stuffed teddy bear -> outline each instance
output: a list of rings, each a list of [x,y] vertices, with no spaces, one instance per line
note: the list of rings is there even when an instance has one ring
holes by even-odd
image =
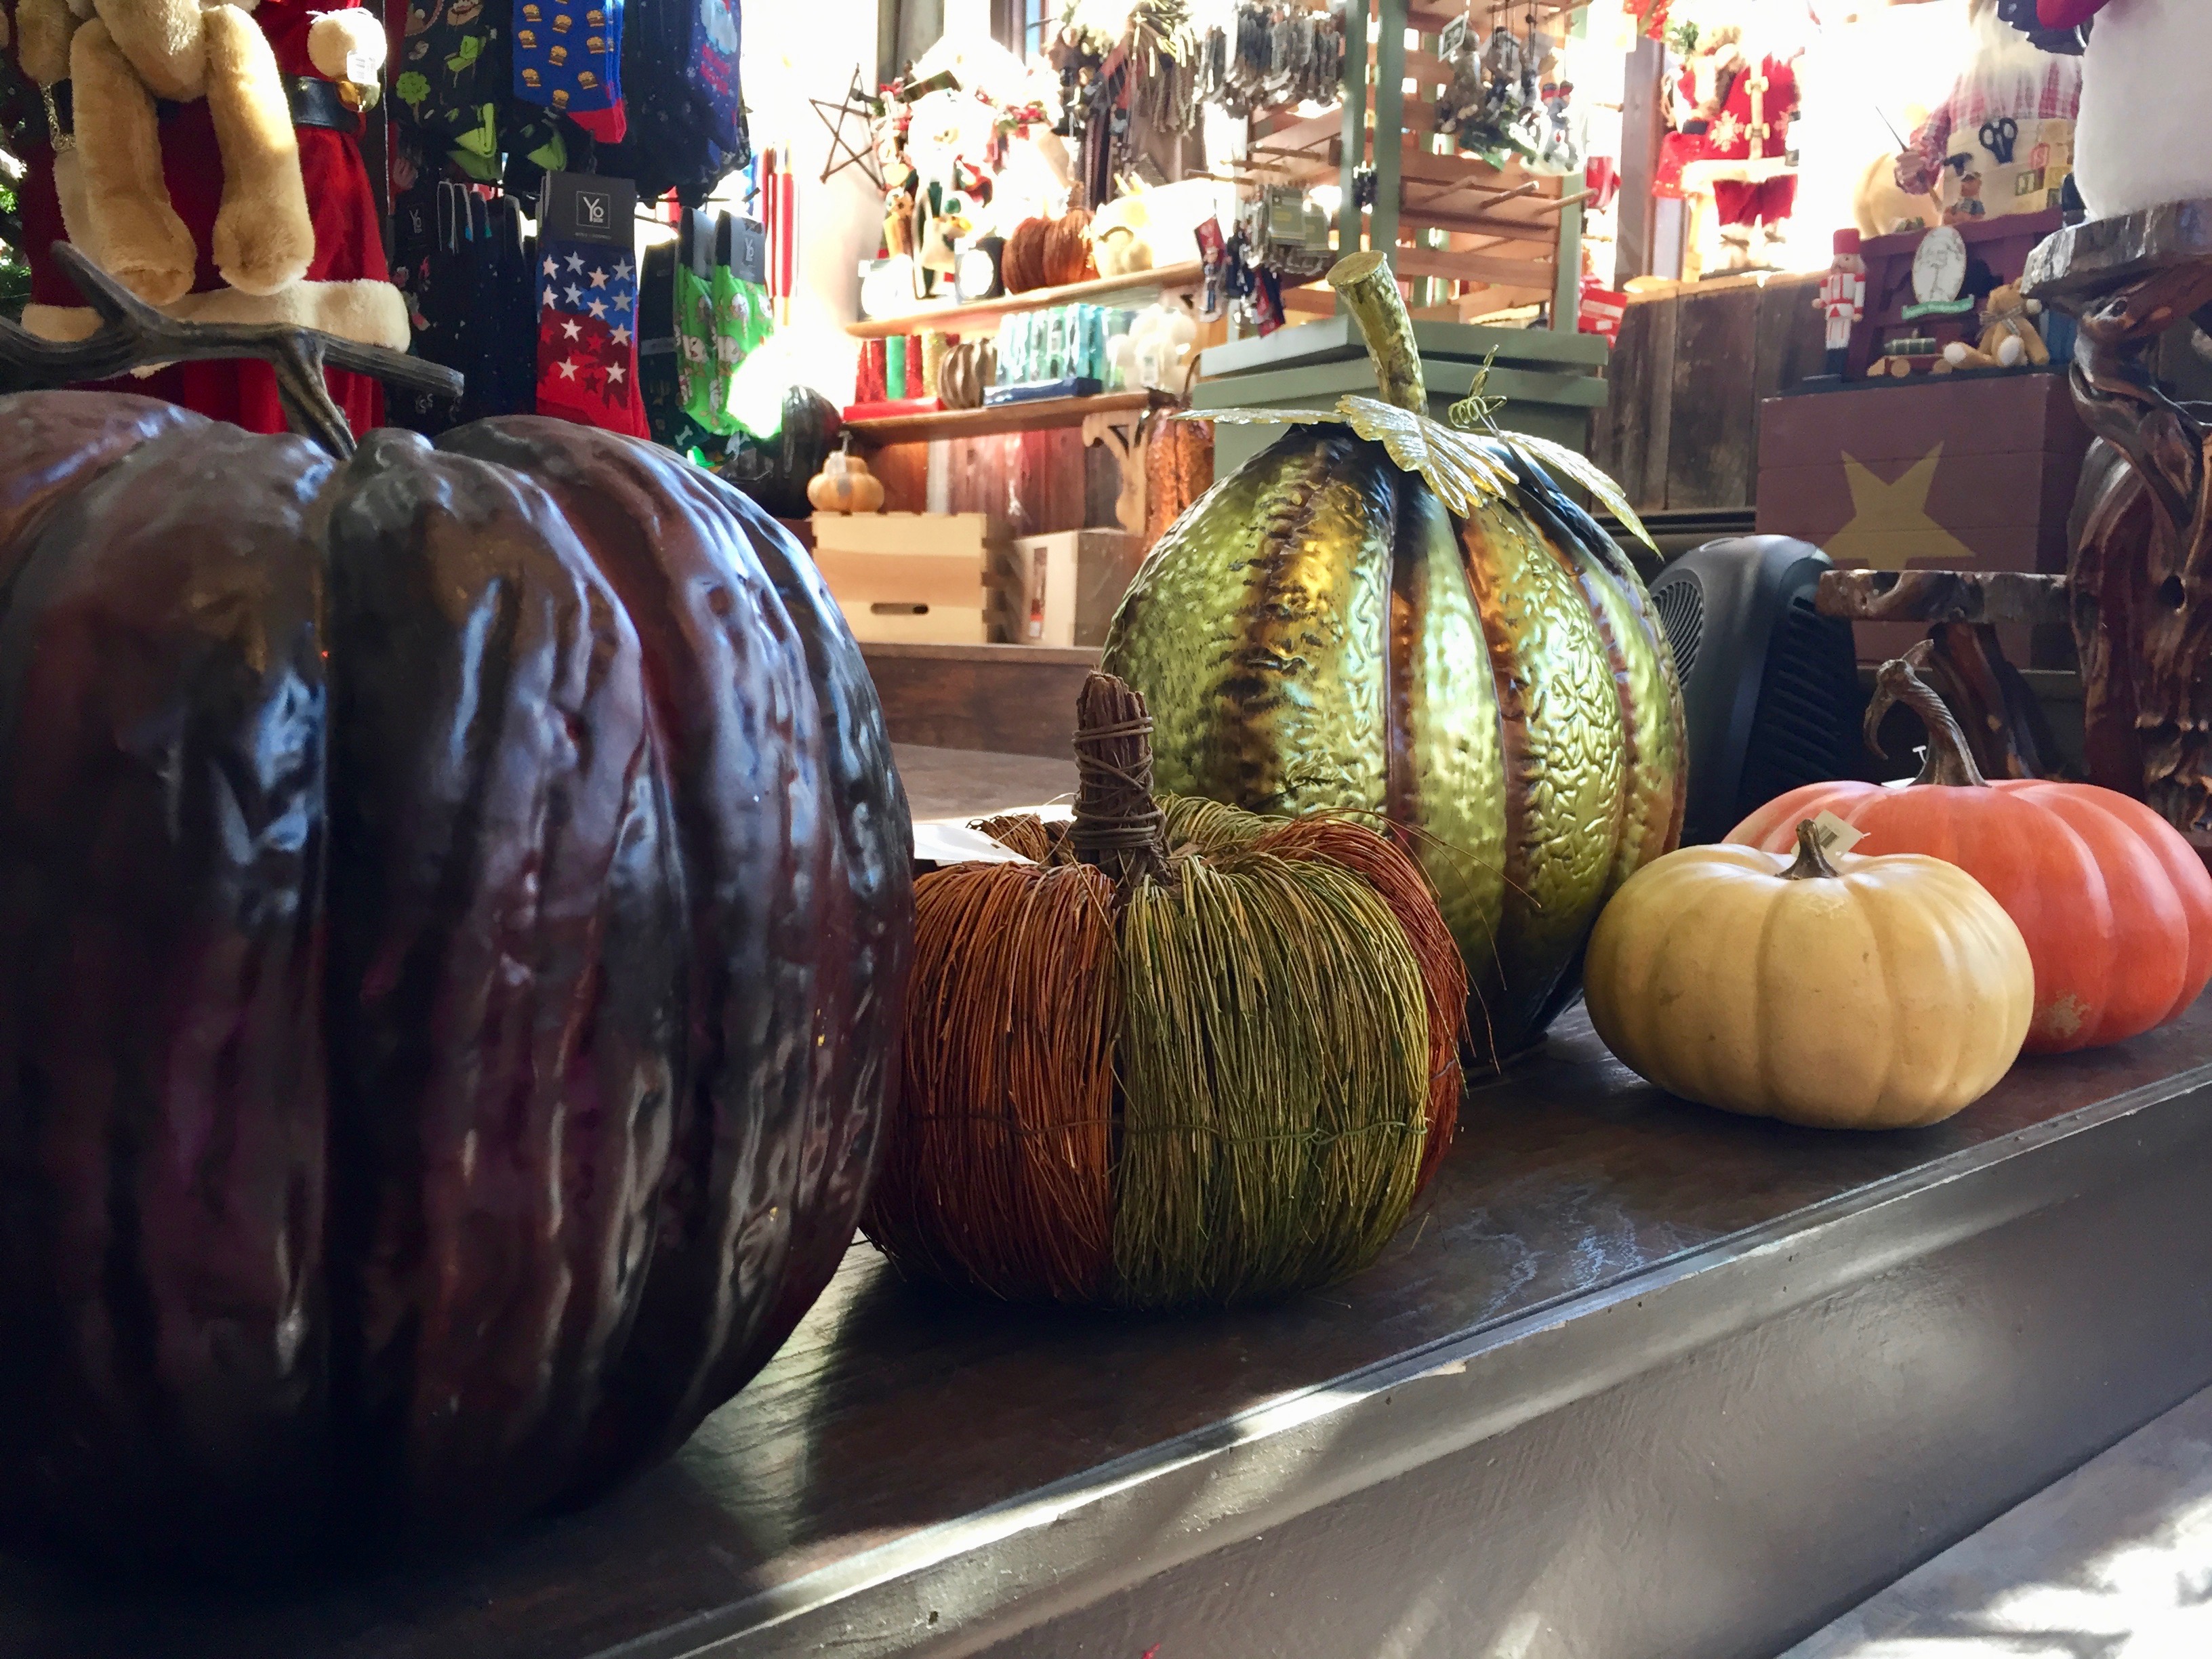
[[[2050,363],[2050,352],[2033,318],[2043,310],[2040,301],[2025,301],[2017,284],[2001,285],[1992,292],[1984,313],[1984,331],[1978,349],[1957,342],[1946,348],[1942,363],[1950,369],[2014,368],[2027,364],[2039,367]]]
[[[214,322],[290,322],[403,350],[410,337],[404,295],[388,281],[374,195],[357,149],[361,107],[374,97],[386,44],[377,15],[341,0],[329,11],[304,0],[18,0],[15,30],[18,60],[55,115],[52,151],[32,155],[25,210],[33,285],[23,325],[46,338],[78,339],[94,331],[98,320],[46,252],[58,231],[147,301],[177,316]],[[259,430],[282,429],[283,414],[265,364],[204,364],[163,372],[148,389]],[[377,416],[374,383],[332,374],[356,426]]]

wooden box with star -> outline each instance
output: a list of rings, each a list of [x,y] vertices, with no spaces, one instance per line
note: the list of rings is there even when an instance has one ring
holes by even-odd
[[[2057,372],[1870,382],[1769,399],[1761,407],[1757,521],[1759,532],[1793,537],[1820,546],[1844,568],[2011,570],[2063,574],[2068,565],[2069,519],[2090,435],[2076,413],[2066,376]],[[2055,668],[2071,665],[2072,647],[2063,630],[2008,629],[2000,633],[2008,657],[2017,665]],[[1856,623],[1860,659],[1876,663],[1899,653],[1926,631],[1908,624]]]

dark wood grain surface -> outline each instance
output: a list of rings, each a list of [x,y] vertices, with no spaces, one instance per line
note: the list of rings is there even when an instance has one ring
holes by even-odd
[[[2100,1053],[2027,1061],[1986,1101],[1939,1128],[1888,1136],[1826,1134],[1727,1117],[1662,1097],[1612,1060],[1577,1011],[1530,1061],[1474,1088],[1445,1171],[1377,1267],[1359,1279],[1284,1305],[1181,1318],[1118,1317],[987,1304],[902,1284],[866,1243],[856,1243],[831,1289],[767,1370],[667,1465],[590,1512],[550,1521],[472,1554],[392,1563],[252,1594],[118,1584],[26,1561],[0,1561],[0,1659],[579,1659],[721,1614],[775,1588],[803,1597],[803,1576],[1301,1392],[1437,1342],[1655,1269],[1685,1253],[1894,1177],[1938,1177],[1941,1164],[2074,1112],[2212,1065],[2212,1012],[2203,1006],[2166,1030]]]

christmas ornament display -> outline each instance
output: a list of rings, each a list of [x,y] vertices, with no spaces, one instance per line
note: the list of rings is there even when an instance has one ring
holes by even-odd
[[[1463,953],[1478,995],[1470,1025],[1484,1050],[1504,1054],[1528,1044],[1574,995],[1580,951],[1601,905],[1636,870],[1676,844],[1686,782],[1679,682],[1640,580],[1620,550],[1546,475],[1553,467],[1636,525],[1619,488],[1579,454],[1520,434],[1451,428],[1426,417],[1427,395],[1401,298],[1380,255],[1351,255],[1330,276],[1364,330],[1385,400],[1347,398],[1330,414],[1213,411],[1215,421],[1293,425],[1272,447],[1212,489],[1155,546],[1115,616],[1103,665],[1144,692],[1152,709],[1161,787],[1269,813],[1329,810],[1378,814],[1406,828]],[[1478,392],[1453,417],[1484,428],[1489,406]]]
[[[1796,826],[1796,858],[1732,845],[1682,849],[1637,873],[1607,906],[1591,938],[1584,978],[1591,1023],[1612,1052],[1645,1079],[1683,1098],[1729,1111],[1820,1128],[1889,1129],[1924,1127],[1950,1117],[1992,1089],[2016,1060],[2032,1013],[2033,971],[2018,927],[1970,875],[1934,857],[1827,855],[1814,823]]]
[[[1905,662],[1885,665],[1866,721],[1869,738],[1894,702],[1910,707],[1927,727],[1928,762],[1911,788],[1895,789],[1852,781],[1809,785],[1771,801],[1729,834],[1729,842],[1778,851],[1791,842],[1797,821],[1828,811],[1866,836],[1858,848],[1868,854],[1923,854],[1956,864],[1981,884],[2016,923],[2034,964],[2033,1019],[2025,1042],[2030,1053],[2063,1052],[2112,1043],[2167,1022],[2191,1006],[2212,976],[2212,875],[2179,832],[2144,804],[2098,787],[2040,781],[1984,781],[1949,709]]]
[[[336,455],[295,436],[258,436],[138,396],[60,391],[0,398],[11,490],[0,513],[9,716],[0,726],[2,1164],[10,1173],[0,1249],[0,1535],[266,1573],[307,1553],[374,1538],[465,1536],[591,1497],[672,1449],[763,1364],[835,1271],[857,1218],[890,1072],[912,932],[908,817],[869,675],[811,560],[737,492],[653,445],[533,416],[351,442],[295,332],[284,331],[283,381]],[[3,327],[0,359],[40,362]]]
[[[1449,1137],[1461,1081],[1455,1055],[1465,987],[1455,947],[1418,869],[1381,836],[1348,817],[1266,820],[1209,803],[1153,799],[1143,700],[1110,676],[1092,675],[1079,702],[1079,794],[1071,822],[1003,817],[979,826],[1030,861],[948,865],[918,878],[915,973],[908,1004],[903,1077],[865,1230],[903,1271],[1010,1297],[1153,1309],[1264,1298],[1326,1284],[1366,1266],[1388,1242]]]

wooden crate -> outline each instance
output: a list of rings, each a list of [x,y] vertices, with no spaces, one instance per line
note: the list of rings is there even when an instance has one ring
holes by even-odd
[[[1120,531],[1088,530],[1013,539],[1000,554],[993,584],[997,639],[1014,644],[1060,647],[1102,647],[1114,613],[1143,558],[1146,545],[1141,537]]]
[[[2068,527],[2090,434],[2077,416],[2064,374],[2032,374],[1867,382],[1766,401],[1760,422],[1758,527],[1760,532],[1796,537],[1821,546],[1844,568],[2012,570],[2063,574],[2069,556]],[[2017,665],[2060,669],[2072,663],[2071,643],[2063,629],[2001,629],[2007,656]],[[1925,635],[1924,628],[1907,624],[1856,623],[1862,660],[1884,661]]]
[[[812,521],[815,560],[856,640],[939,644],[981,644],[991,637],[987,616],[988,587],[995,553],[1006,538],[988,514],[816,514]]]
[[[1663,283],[1632,294],[1607,374],[1609,397],[1592,422],[1591,457],[1619,482],[1639,512],[1681,514],[1744,509],[1753,505],[1759,485],[1759,424],[1761,404],[1825,370],[1824,322],[1815,306],[1819,276],[1745,275],[1694,283]]]

